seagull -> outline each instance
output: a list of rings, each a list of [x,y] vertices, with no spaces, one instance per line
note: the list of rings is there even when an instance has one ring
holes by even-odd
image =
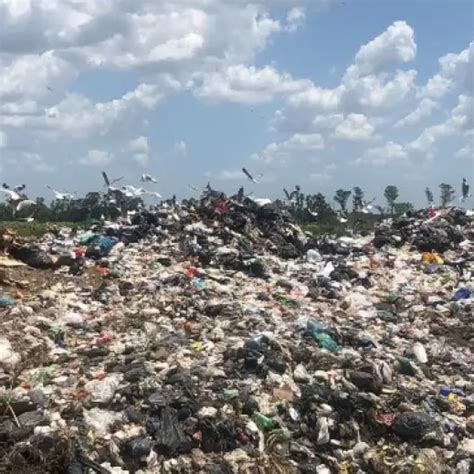
[[[13,191],[18,192],[19,192],[23,191],[26,187],[25,183],[20,185],[17,185],[13,187]],[[8,184],[4,183],[3,182],[2,187],[5,189],[11,189],[11,188]]]
[[[242,168],[243,173],[249,178],[249,180],[255,184],[259,183],[261,178],[263,175],[264,174],[260,174],[255,178],[245,169],[247,168]]]
[[[159,199],[162,198],[161,194],[157,193],[159,192],[144,191],[143,194],[150,195],[155,197]]]
[[[49,86],[47,86],[47,89],[51,92],[53,92],[53,89]]]
[[[309,210],[308,208],[307,211],[311,216],[316,217],[318,216],[318,212]]]
[[[374,197],[371,201],[367,202],[368,201],[363,201],[363,207],[361,210],[362,213],[366,214],[370,213],[373,209],[375,207],[371,204],[375,201],[375,199]]]
[[[188,184],[188,187],[192,190],[198,192],[199,192],[199,189],[196,187],[192,185]]]
[[[338,221],[341,223],[347,223],[348,220],[345,213],[339,212],[337,216]]]
[[[467,184],[466,178],[463,178],[462,185],[462,196],[461,200],[462,202],[468,198],[472,196],[472,194],[469,194],[469,188],[470,188],[469,184]]]
[[[111,181],[109,179],[105,171],[102,171],[102,175],[104,179],[105,183],[105,186],[111,191],[116,191],[119,189],[111,186],[125,178],[123,177],[117,178]]]
[[[135,188],[134,186],[130,185],[126,185],[121,188],[121,190],[125,196],[130,197],[137,197],[142,195],[146,193],[146,191],[142,188]]]
[[[20,201],[16,207],[16,211],[19,212],[23,211],[27,209],[31,209],[32,207],[36,206],[36,202],[31,200],[26,199],[21,201]]]
[[[52,186],[46,185],[46,187],[52,191],[55,195],[56,200],[74,199],[74,194],[70,193],[61,193],[51,187]]]
[[[0,191],[4,192],[8,197],[7,199],[10,201],[19,201],[21,200],[21,196],[16,192],[7,188],[8,189],[0,189]]]
[[[36,219],[33,217],[27,217],[25,218],[19,218],[16,220],[20,221],[27,222],[29,223],[34,221]]]
[[[142,174],[141,179],[142,182],[148,182],[157,183],[157,180],[150,175],[148,174]]]

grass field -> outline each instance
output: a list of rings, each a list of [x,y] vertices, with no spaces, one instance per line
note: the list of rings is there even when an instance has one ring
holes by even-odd
[[[11,221],[0,221],[0,234],[2,229],[8,229],[16,233],[17,235],[25,237],[39,237],[43,235],[48,232],[48,228],[53,225],[59,227],[65,226],[73,228],[80,228],[81,224],[70,222],[33,222]]]

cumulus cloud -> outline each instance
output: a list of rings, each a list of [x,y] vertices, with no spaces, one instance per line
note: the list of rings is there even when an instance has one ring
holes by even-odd
[[[10,165],[15,166],[25,167],[27,169],[35,171],[42,173],[53,173],[56,169],[55,167],[45,162],[43,158],[40,154],[31,152],[24,152],[12,159],[7,160]]]
[[[348,72],[349,75],[368,75],[382,71],[388,66],[396,64],[409,62],[415,58],[417,49],[414,37],[414,30],[404,21],[396,21],[391,25],[381,34],[360,48],[355,57],[354,65]]]
[[[458,53],[448,53],[439,59],[440,68],[439,72],[430,78],[427,82],[425,86],[420,89],[419,96],[423,97],[440,98],[450,91],[458,89],[462,92],[473,93],[474,83],[473,70],[474,72],[474,42],[471,42],[469,47]]]
[[[146,165],[149,160],[150,148],[148,138],[144,136],[140,136],[136,138],[129,141],[127,150],[131,153],[135,161],[142,165]]]
[[[398,163],[402,160],[406,159],[408,155],[404,148],[401,144],[391,141],[390,141],[382,146],[371,148],[366,151],[362,157],[358,158],[355,162],[357,164],[383,165],[395,162]]]
[[[271,101],[275,95],[295,92],[309,86],[311,82],[307,80],[294,80],[288,73],[279,73],[274,67],[268,66],[258,69],[252,66],[249,67],[242,64],[231,66],[222,71],[200,74],[196,74],[194,80],[196,84],[195,91],[196,96],[200,98],[212,101],[224,101],[237,102],[251,104],[267,102]]]
[[[99,150],[94,149],[88,151],[87,155],[80,160],[79,163],[86,166],[98,167],[110,164],[114,159],[114,155],[110,152]]]
[[[371,124],[366,116],[362,114],[349,114],[336,126],[334,134],[336,138],[348,140],[368,140],[373,135],[374,129],[373,125]]]
[[[305,10],[300,7],[293,7],[288,13],[286,17],[286,23],[287,21],[286,29],[288,32],[293,33],[299,29],[304,23],[306,18]]]
[[[275,162],[286,162],[295,155],[312,153],[324,149],[325,144],[323,137],[319,134],[316,133],[312,134],[295,134],[287,140],[279,143],[272,143],[266,146],[262,152],[252,156],[253,159],[268,164]]]
[[[429,98],[423,98],[417,107],[411,112],[401,119],[396,122],[395,128],[399,128],[403,127],[407,125],[412,125],[417,123],[421,121],[425,117],[429,116],[436,108],[439,108],[439,105],[433,100]]]

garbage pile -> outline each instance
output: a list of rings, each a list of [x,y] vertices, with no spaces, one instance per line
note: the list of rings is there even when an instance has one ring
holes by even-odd
[[[375,232],[374,244],[378,249],[387,244],[400,245],[408,243],[418,250],[430,252],[431,251],[442,252],[457,248],[460,243],[467,239],[471,241],[474,237],[474,230],[470,224],[472,220],[472,211],[456,208],[441,209],[436,211],[432,208],[416,212],[411,210],[403,217],[381,225]]]
[[[77,232],[57,228],[33,244],[7,239],[8,257],[1,258],[3,281],[9,281],[0,300],[0,465],[5,472],[34,472],[57,473],[332,473],[471,473],[474,450],[473,293],[473,217],[459,210],[441,211],[438,223],[421,212],[379,228],[375,236],[316,239],[304,233],[284,210],[239,194],[231,198],[211,190],[199,201],[163,206],[129,217],[129,222],[105,223]],[[49,277],[36,291],[15,288],[14,261]],[[421,244],[429,238],[428,228],[445,232],[451,240],[446,248]]]

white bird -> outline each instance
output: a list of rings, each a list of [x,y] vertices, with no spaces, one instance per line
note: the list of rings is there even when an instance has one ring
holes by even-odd
[[[74,199],[74,194],[65,192],[63,193],[61,193],[51,187],[52,186],[47,185],[46,187],[52,191],[55,195],[56,200]]]
[[[361,212],[366,214],[371,213],[371,212],[374,208],[372,204],[375,200],[375,198],[372,199],[372,200],[368,202],[366,201],[363,202],[363,207],[361,210]]]
[[[155,197],[159,199],[162,198],[161,194],[157,193],[159,192],[144,191],[144,193],[142,194],[150,195]]]
[[[157,180],[150,175],[148,174],[142,174],[141,179],[142,182],[148,182],[157,183]]]
[[[249,180],[255,184],[258,184],[260,181],[261,177],[263,177],[263,174],[259,174],[255,179],[246,169],[247,168],[242,168],[243,173],[249,178]]]
[[[192,185],[188,184],[188,187],[192,190],[198,192],[199,192],[199,189],[196,187]]]
[[[19,212],[29,209],[30,209],[35,206],[36,206],[36,202],[31,200],[25,199],[27,200],[24,200],[20,201],[16,207],[16,211]]]
[[[36,219],[33,217],[27,217],[25,218],[19,218],[17,219],[18,221],[29,222],[29,223],[34,221]]]
[[[10,201],[19,201],[21,200],[21,196],[16,192],[12,190],[2,188],[0,191],[4,192],[8,197],[7,199]]]
[[[126,197],[137,197],[142,195],[145,194],[145,190],[142,188],[135,188],[134,186],[130,185],[126,185],[121,188],[121,190]]]
[[[309,210],[308,208],[307,211],[307,212],[314,217],[317,217],[318,216],[318,212]]]

